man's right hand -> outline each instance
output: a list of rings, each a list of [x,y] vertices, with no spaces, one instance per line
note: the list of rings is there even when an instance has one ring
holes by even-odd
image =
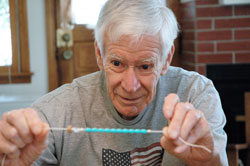
[[[42,122],[39,117],[36,111],[30,108],[25,109],[15,110],[4,113],[0,122],[0,164],[6,154],[5,165],[12,166],[30,166],[40,156],[42,152],[47,146],[47,137],[49,128],[47,124]]]

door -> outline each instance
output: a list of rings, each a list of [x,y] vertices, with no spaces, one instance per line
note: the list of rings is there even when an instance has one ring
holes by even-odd
[[[80,1],[66,0],[56,1],[56,7],[57,21],[56,30],[57,36],[56,41],[60,40],[66,44],[57,44],[57,56],[58,72],[58,76],[59,86],[63,84],[72,82],[73,79],[99,70],[95,58],[94,39],[93,32],[93,28],[89,28],[85,25],[78,24],[73,22],[72,9],[78,9],[73,7],[74,3],[81,3]],[[79,6],[83,6],[85,4],[76,4]],[[64,38],[66,34],[66,39]]]
[[[88,29],[83,25],[73,25],[75,26],[71,29],[72,31],[72,36],[69,37],[72,38],[72,45],[66,46],[68,45],[58,48],[57,49],[57,57],[58,71],[59,85],[72,82],[73,79],[99,70],[96,62],[95,55],[94,42],[93,31],[92,29]],[[57,29],[60,30],[61,28]]]
[[[95,57],[94,42],[93,29],[89,28],[85,25],[77,24],[78,23],[73,24],[72,9],[74,9],[73,2],[74,0],[45,0],[46,8],[46,15],[47,37],[48,62],[49,80],[49,91],[53,90],[63,84],[72,82],[73,79],[99,70],[96,61]],[[106,0],[85,0],[89,2],[89,5],[79,5],[81,10],[91,11],[90,7],[96,4],[100,6],[97,2],[105,3]],[[178,56],[175,56],[172,64],[178,67]],[[177,0],[171,0],[170,7],[175,7],[179,4],[173,3]],[[58,38],[63,44],[62,45],[58,44]],[[178,12],[175,8],[174,13]],[[67,35],[63,37],[64,34],[69,34],[67,37]],[[94,14],[87,14],[89,18],[89,16]],[[65,45],[65,39],[68,40]],[[178,41],[174,44],[178,45]],[[79,0],[80,1],[85,1],[83,0]]]

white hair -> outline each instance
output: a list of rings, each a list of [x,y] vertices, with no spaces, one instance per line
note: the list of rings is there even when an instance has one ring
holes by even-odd
[[[158,35],[163,48],[162,53],[164,58],[166,58],[177,35],[179,30],[177,21],[172,11],[163,4],[161,0],[108,0],[101,10],[97,24],[95,28],[95,38],[98,45],[102,53],[104,53],[105,41],[106,34],[112,42],[116,42],[124,35],[129,35],[133,37],[137,43],[145,35],[156,36]]]

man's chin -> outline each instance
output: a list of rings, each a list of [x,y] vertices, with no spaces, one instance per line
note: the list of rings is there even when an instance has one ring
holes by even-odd
[[[131,120],[138,116],[140,113],[140,112],[137,107],[133,107],[135,108],[130,108],[126,109],[122,108],[124,109],[117,110],[119,114],[122,118],[127,120]]]
[[[120,115],[122,119],[128,120],[132,120],[136,118],[138,115],[134,116],[125,116],[121,114],[118,115]]]

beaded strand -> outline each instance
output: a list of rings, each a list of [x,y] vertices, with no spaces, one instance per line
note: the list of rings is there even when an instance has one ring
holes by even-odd
[[[136,134],[158,134],[156,133],[161,134],[163,133],[163,130],[159,130],[141,129],[130,129],[112,128],[77,128],[70,126],[66,127],[68,128],[57,128],[53,127],[49,128],[50,130],[55,131],[66,131],[69,133],[77,133],[82,132],[91,133],[113,133]],[[179,136],[179,140],[185,144],[192,147],[197,148],[201,148],[207,151],[207,152],[212,153],[212,151],[205,146],[201,145],[198,145],[187,142],[180,137]]]

